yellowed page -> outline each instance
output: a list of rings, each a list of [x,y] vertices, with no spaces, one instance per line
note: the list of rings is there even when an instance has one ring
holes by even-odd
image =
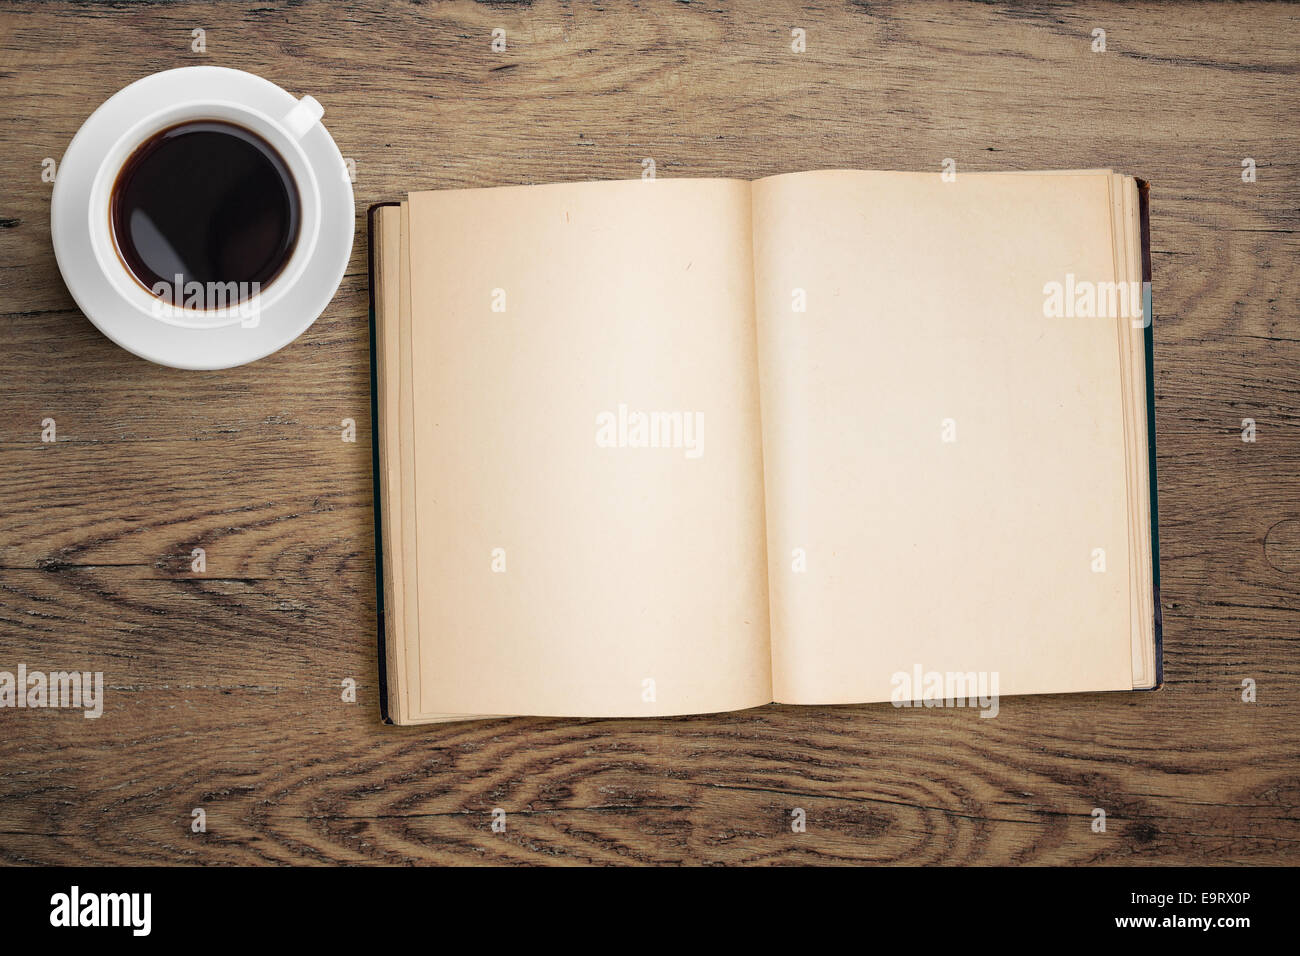
[[[395,637],[388,659],[397,665],[396,692],[390,699],[390,717],[398,724],[437,723],[481,718],[487,715],[421,711],[418,600],[405,597],[416,592],[418,573],[415,526],[419,503],[414,477],[414,439],[413,382],[415,375],[411,362],[410,219],[409,206],[405,201],[386,215],[382,233],[385,244],[391,240],[387,219],[396,219],[397,240],[385,258],[395,260],[398,278],[396,321],[387,321],[389,309],[380,310],[382,350],[381,360],[388,369],[381,374],[381,416],[386,434],[392,436],[392,452],[381,451],[395,487],[391,505],[385,508],[385,536],[392,562],[385,575],[393,584],[395,598],[387,617],[393,621],[389,633]]]
[[[1151,317],[1143,311],[1139,319],[1127,315],[1120,320],[1122,356],[1127,367],[1126,401],[1129,426],[1130,537],[1133,541],[1133,615],[1133,688],[1148,689],[1156,685],[1154,626],[1154,577],[1150,517],[1149,440],[1147,429],[1147,381],[1145,363],[1145,328]],[[1116,176],[1112,188],[1123,200],[1116,225],[1117,245],[1122,249],[1126,281],[1140,289],[1143,281],[1140,214],[1138,187],[1133,177]],[[1144,301],[1144,310],[1151,305]]]
[[[1010,176],[962,174],[947,183],[937,174],[822,172],[772,177],[753,184],[755,261],[772,615],[774,694],[781,703],[842,703],[925,697],[930,675],[985,674],[999,695],[1131,688],[1129,565],[1123,404],[1115,321],[1111,318],[1046,318],[1044,287],[1051,281],[1115,281],[1108,175],[1083,173]]]
[[[418,603],[416,599],[419,565],[414,528],[418,507],[413,450],[414,443],[413,386],[414,374],[409,346],[412,304],[411,298],[410,219],[409,203],[403,202],[400,208],[400,233],[399,268],[400,282],[398,348],[398,406],[396,420],[399,435],[401,512],[400,534],[395,536],[395,545],[400,545],[401,565],[394,570],[402,573],[404,599],[401,607],[404,660],[404,668],[401,704],[406,720],[421,714],[419,690],[420,658]]]
[[[772,699],[748,183],[722,180],[658,180],[418,193],[409,197],[413,461],[421,712],[626,716],[708,712],[756,706]],[[655,448],[650,441],[637,415],[656,416]]]

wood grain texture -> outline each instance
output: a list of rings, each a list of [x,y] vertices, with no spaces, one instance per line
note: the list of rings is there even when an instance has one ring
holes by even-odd
[[[104,670],[106,713],[0,710],[0,861],[7,863],[1078,863],[1300,863],[1300,322],[1299,10],[1262,4],[1026,6],[844,3],[341,4],[261,1],[208,4],[9,3],[0,9],[0,668]],[[357,211],[411,189],[634,177],[649,156],[662,176],[747,176],[816,168],[935,169],[950,156],[962,171],[1110,166],[1151,180],[1166,687],[1158,693],[1007,699],[993,721],[969,711],[773,707],[739,714],[650,721],[498,720],[462,726],[391,728],[377,722],[364,219],[346,280],[326,314],[295,344],[252,366],[219,373],[178,372],[143,363],[104,340],[76,309],[54,266],[42,158],[58,158],[88,113],[116,90],[150,71],[202,63],[244,68],[320,100],[343,154],[357,161]],[[59,442],[40,443],[42,418],[57,419]],[[359,703],[341,703],[340,681],[357,679]],[[791,28],[807,30],[807,53],[790,52]],[[206,548],[207,573],[190,571],[191,548]],[[1258,702],[1240,702],[1242,678],[1258,681]],[[1108,811],[1107,833],[1090,832],[1092,808]],[[509,812],[506,833],[490,832],[492,808]],[[190,51],[193,28],[207,30],[207,54]],[[793,808],[807,810],[807,833],[790,832]],[[357,443],[340,441],[341,419],[357,421]],[[189,829],[195,807],[208,811],[207,833]],[[1257,421],[1258,442],[1241,441],[1242,418]],[[1241,182],[1244,157],[1257,161],[1258,182]],[[1090,51],[1094,27],[1106,29],[1107,52]],[[494,27],[506,29],[507,52],[490,50]]]

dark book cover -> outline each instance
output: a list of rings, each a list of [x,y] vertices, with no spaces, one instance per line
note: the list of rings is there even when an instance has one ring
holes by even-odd
[[[396,206],[400,203],[376,203],[369,207],[367,215],[367,250],[369,281],[369,315],[372,460],[372,493],[375,551],[376,585],[376,606],[379,697],[381,717],[384,723],[393,724],[389,711],[386,651],[386,622],[385,615],[380,474],[380,438],[378,394],[377,339],[375,303],[375,211],[384,206]]]
[[[1163,686],[1163,629],[1160,593],[1160,573],[1158,527],[1158,508],[1154,374],[1154,315],[1152,307],[1149,202],[1150,185],[1148,181],[1136,179],[1139,197],[1140,238],[1142,263],[1145,367],[1146,385],[1149,490],[1150,500],[1150,523],[1154,620],[1155,665],[1156,669],[1154,690]]]

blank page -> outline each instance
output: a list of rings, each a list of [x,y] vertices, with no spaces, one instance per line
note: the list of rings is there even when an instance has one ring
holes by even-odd
[[[418,563],[419,712],[568,716],[640,716],[710,712],[760,705],[771,699],[749,183],[723,180],[661,180],[572,184],[416,193],[409,197],[411,414],[414,497],[410,513]]]
[[[955,182],[920,173],[820,172],[771,177],[753,184],[755,272],[765,463],[775,699],[792,704],[888,701],[901,687],[895,675],[991,672],[1002,695],[1132,687],[1124,418],[1117,325],[1114,319],[1044,317],[1045,284],[1117,280],[1107,174],[957,175]]]

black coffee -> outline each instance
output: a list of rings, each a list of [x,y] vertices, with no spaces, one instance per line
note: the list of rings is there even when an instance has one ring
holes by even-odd
[[[119,253],[132,274],[149,290],[161,283],[171,290],[179,274],[185,283],[255,283],[264,288],[281,270],[292,254],[300,226],[300,200],[294,179],[283,159],[267,142],[247,129],[223,121],[204,120],[182,123],[159,132],[138,147],[119,171],[111,197],[111,226]]]

